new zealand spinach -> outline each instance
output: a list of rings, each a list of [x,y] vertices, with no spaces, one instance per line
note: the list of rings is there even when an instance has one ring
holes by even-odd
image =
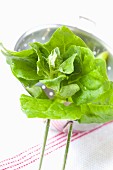
[[[20,100],[22,110],[23,110],[28,117],[33,117],[53,119],[64,119],[77,120],[83,123],[100,123],[109,121],[113,119],[113,84],[108,78],[106,71],[106,62],[101,56],[97,57],[94,57],[93,53],[87,46],[84,41],[73,33],[70,29],[65,26],[62,26],[55,31],[49,41],[44,44],[37,42],[29,44],[29,49],[18,52],[14,51],[10,51],[3,47],[3,53],[6,57],[7,62],[10,66],[13,74],[25,87],[32,96],[26,95],[21,95]],[[39,87],[35,87],[38,82],[45,84],[48,88],[53,89],[55,93],[54,99],[49,99],[43,94],[43,90]],[[68,107],[65,103],[67,101],[71,103]]]

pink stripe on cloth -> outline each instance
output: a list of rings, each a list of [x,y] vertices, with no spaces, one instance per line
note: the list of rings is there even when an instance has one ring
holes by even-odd
[[[0,168],[2,165],[2,167],[7,165],[10,164],[10,165],[16,162],[18,162],[22,160],[23,159],[28,158],[26,157],[30,156],[35,152],[39,151],[41,148],[41,144],[39,144],[37,145],[32,147],[27,150],[26,150],[23,152],[17,155],[15,155],[15,156],[4,160],[0,162]],[[63,133],[59,133],[51,138],[49,138],[46,146],[49,146],[50,145],[61,138],[67,135],[65,134],[62,132]]]
[[[108,122],[95,128],[91,130],[86,132],[82,132],[74,135],[74,139],[73,137],[72,135],[71,142],[72,142],[80,138],[93,132],[99,129],[104,126],[109,124],[113,122],[113,121],[109,122]],[[61,147],[65,146],[66,142],[64,145],[63,143],[60,147],[59,145],[58,148],[54,149],[54,151],[61,148]],[[50,150],[47,154],[47,155],[51,153],[51,152]],[[46,154],[45,153],[45,155],[46,155]]]
[[[30,156],[30,157],[27,155],[26,159],[17,160],[14,162],[12,163],[15,163],[11,165],[10,163],[7,165],[3,165],[2,169],[0,170],[4,170],[11,169],[16,170],[24,167],[36,161],[40,158],[40,151],[42,150],[37,150],[39,151],[34,151],[33,155]],[[62,137],[56,142],[52,145],[49,145],[51,146],[45,149],[45,154],[44,154],[45,156],[62,147],[62,145],[65,146],[67,137],[65,136],[63,137]],[[76,135],[77,134],[73,134],[72,137],[73,140],[74,138]]]
[[[30,152],[28,151],[35,149],[33,148],[37,148],[40,144],[37,145],[32,147],[14,156],[10,158],[8,158],[0,162],[0,164],[4,162],[15,159],[16,158],[24,154],[25,153]],[[60,133],[59,133],[56,135],[48,139],[48,141],[54,140],[55,139],[56,141],[57,137],[64,135],[64,133],[62,132]],[[48,142],[48,144],[49,144],[49,143]],[[0,165],[0,166],[1,166],[2,165]]]
[[[32,147],[27,150],[23,151],[22,153],[18,154],[13,157],[6,159],[0,162],[0,170],[8,170],[6,169],[18,170],[25,167],[30,164],[34,163],[36,161],[40,158],[41,144],[39,144],[37,145]],[[47,144],[45,149],[45,153],[44,155],[46,156],[55,151],[66,145],[66,143],[67,135],[63,133],[58,133],[58,134],[49,139],[48,138]],[[72,134],[71,141],[72,142],[76,140],[77,139],[81,138],[83,136],[87,135],[104,126],[109,124],[109,123],[113,122],[113,121],[106,123],[96,128],[94,128],[94,129],[87,132],[84,132],[76,134]]]

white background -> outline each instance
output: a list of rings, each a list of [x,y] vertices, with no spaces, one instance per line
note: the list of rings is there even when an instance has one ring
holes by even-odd
[[[50,23],[58,23],[65,24],[78,25],[78,23],[77,19],[79,15],[87,17],[95,21],[96,21],[98,28],[99,32],[105,36],[105,38],[107,38],[109,42],[111,42],[112,34],[112,17],[113,13],[112,6],[112,0],[104,0],[106,1],[100,0],[91,1],[89,0],[78,0],[80,1],[74,0],[59,0],[55,1],[47,0],[34,0],[30,1],[24,0],[0,0],[0,39],[4,42],[10,46],[14,47],[13,46],[21,34],[27,30],[28,29],[41,24]]]
[[[18,39],[23,33],[29,29],[39,25],[55,23],[56,24],[66,24],[70,25],[79,26],[78,16],[83,16],[91,19],[96,22],[96,27],[95,29],[88,23],[84,23],[80,25],[84,28],[96,31],[111,47],[113,43],[113,28],[112,19],[113,13],[112,0],[102,1],[104,0],[93,0],[95,1],[87,0],[78,0],[80,1],[72,0],[52,0],[30,0],[32,1],[26,0],[0,0],[0,40],[8,49],[13,49],[15,44]],[[9,66],[6,64],[5,59],[1,53],[0,56],[0,161],[12,155],[29,147],[38,143],[42,139],[42,135],[40,133],[40,138],[36,137],[37,132],[43,130],[43,124],[37,120],[31,119],[28,120],[25,115],[21,111],[19,101],[20,94],[25,92],[23,88],[19,83],[12,75],[10,71]]]

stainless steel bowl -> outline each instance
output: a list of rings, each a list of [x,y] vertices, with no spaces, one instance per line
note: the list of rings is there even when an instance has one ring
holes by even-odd
[[[113,80],[113,73],[112,75],[113,67],[113,51],[105,42],[95,35],[91,33],[90,33],[78,28],[78,27],[71,26],[65,25],[68,27],[77,35],[82,38],[91,50],[93,51],[95,56],[102,52],[107,50],[109,53],[109,57],[107,61],[107,68],[108,76],[110,80]],[[17,51],[23,50],[28,48],[29,46],[27,45],[31,42],[35,42],[37,41],[43,43],[47,42],[50,38],[54,31],[62,25],[58,24],[53,24],[51,25],[44,25],[36,27],[27,31],[20,37],[15,46],[14,50]],[[90,130],[95,127],[99,126],[101,124],[90,123],[92,124],[79,124],[76,120],[73,127],[74,129],[72,130],[83,131]],[[62,131],[64,127],[67,122],[68,121],[61,121],[56,123],[56,121],[53,121],[52,123],[52,127],[55,126],[53,127],[61,131]]]

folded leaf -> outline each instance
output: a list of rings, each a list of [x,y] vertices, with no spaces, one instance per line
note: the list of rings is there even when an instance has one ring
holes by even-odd
[[[40,43],[38,42],[33,42],[35,43],[30,43],[30,46],[34,49],[36,53],[38,58],[37,61],[37,74],[40,76],[42,76],[42,78],[48,77],[49,73],[49,66],[47,62],[47,59],[46,58],[48,57],[49,53],[47,49]]]
[[[37,68],[36,64],[38,57],[34,50],[32,49],[23,50],[18,52],[14,51],[8,50],[4,47],[2,45],[3,49],[2,51],[5,56],[6,56],[6,60],[9,65],[10,65],[12,72],[17,79],[25,86],[31,86],[37,82],[40,78],[37,74]]]
[[[59,49],[57,46],[56,48],[52,50],[50,55],[48,57],[48,61],[47,59],[49,66],[49,67],[51,71],[54,67],[54,69],[59,67],[62,62],[63,59],[61,58]]]
[[[76,55],[75,59],[73,63],[74,67],[74,73],[72,74],[77,74],[81,72],[82,70],[82,65],[81,52],[81,48],[80,47],[75,45],[71,45],[67,51],[62,55],[63,60],[66,61],[66,59],[68,59],[73,56]],[[71,73],[70,77],[72,75]]]
[[[77,54],[73,54],[72,56],[63,62],[60,66],[58,70],[63,73],[66,74],[71,74],[74,70],[74,61]]]
[[[47,62],[45,57],[41,56],[41,59],[38,59],[37,64],[37,74],[42,77],[40,78],[43,79],[49,77],[49,72],[50,72],[48,63]],[[41,54],[40,53],[40,55],[41,55]]]
[[[35,64],[31,64],[33,63],[29,61],[31,60],[22,60],[19,58],[12,58],[12,60],[10,66],[13,73],[17,78],[22,78],[28,80],[37,80],[37,82],[40,78],[37,74],[37,70],[36,66],[33,65]]]

